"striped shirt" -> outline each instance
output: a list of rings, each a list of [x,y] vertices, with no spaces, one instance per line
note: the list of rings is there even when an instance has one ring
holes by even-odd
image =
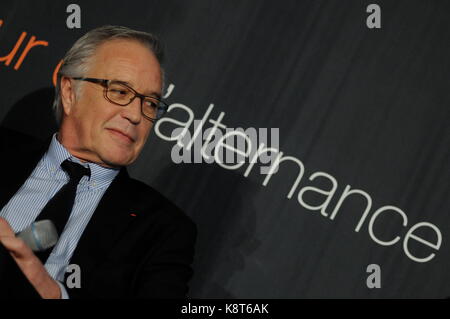
[[[60,166],[64,160],[69,159],[91,169],[91,177],[83,176],[78,185],[75,201],[70,216],[64,229],[45,264],[45,267],[52,278],[58,281],[63,281],[65,272],[75,249],[82,234],[105,191],[119,172],[119,169],[106,168],[93,163],[82,163],[70,154],[66,148],[56,139],[56,132],[52,138],[49,148],[26,181],[0,212],[0,216],[6,219],[16,233],[21,231],[33,222],[47,203],[69,179],[67,173]],[[63,296],[67,293],[62,288]]]

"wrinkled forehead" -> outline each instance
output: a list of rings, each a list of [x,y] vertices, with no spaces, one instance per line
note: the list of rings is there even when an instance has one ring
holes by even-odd
[[[137,41],[118,39],[103,43],[97,48],[91,60],[88,73],[93,77],[100,77],[111,80],[123,81],[142,93],[156,93],[161,94],[162,86],[162,69],[154,53],[147,47]]]

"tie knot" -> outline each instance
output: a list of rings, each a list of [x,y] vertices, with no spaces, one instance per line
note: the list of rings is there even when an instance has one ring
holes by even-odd
[[[84,175],[86,175],[90,178],[90,169],[83,166],[77,163],[68,160],[68,159],[61,163],[61,165],[62,169],[68,174],[70,178],[70,182],[74,182],[77,184]]]

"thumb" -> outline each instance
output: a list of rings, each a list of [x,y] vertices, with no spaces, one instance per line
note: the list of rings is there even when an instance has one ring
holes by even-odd
[[[0,237],[7,236],[15,237],[15,234],[13,230],[9,224],[4,218],[0,217]]]
[[[13,230],[9,224],[5,219],[0,217],[0,242],[13,256],[17,258],[21,258],[28,257],[32,251],[21,238],[16,238]]]
[[[1,236],[0,239],[1,244],[12,254],[14,258],[21,259],[29,258],[29,257],[33,256],[33,252],[32,251],[26,244],[22,239],[14,237],[8,236]]]

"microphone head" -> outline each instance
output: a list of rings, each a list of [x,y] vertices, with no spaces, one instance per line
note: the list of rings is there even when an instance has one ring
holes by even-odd
[[[29,226],[15,236],[21,238],[34,252],[44,251],[52,247],[57,243],[58,239],[58,234],[55,226],[51,220],[43,220],[34,222]]]

